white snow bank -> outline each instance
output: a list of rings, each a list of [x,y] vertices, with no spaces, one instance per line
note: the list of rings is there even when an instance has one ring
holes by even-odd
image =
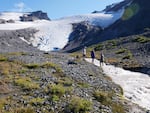
[[[30,22],[14,22],[16,23],[12,23],[0,24],[0,30],[15,30],[22,29],[29,28],[34,26],[34,23]]]
[[[12,12],[2,12],[4,13],[0,13],[0,19],[10,20],[11,19],[15,21],[19,21],[20,20],[20,16],[23,16],[23,14],[29,14],[27,13]]]
[[[105,28],[112,24],[117,20],[121,18],[124,12],[124,9],[119,10],[118,12],[104,13],[106,12],[97,13],[89,14],[79,15],[67,17],[59,19],[59,20],[64,21],[68,21],[70,23],[76,23],[84,21],[87,21],[93,25],[98,26],[102,26],[100,27]]]
[[[126,98],[139,105],[142,107],[147,109],[150,110],[150,79],[149,75],[144,74],[136,72],[134,72],[122,69],[123,68],[116,67],[112,65],[103,65],[102,68],[105,74],[111,77],[113,81],[117,84],[118,84],[123,88],[124,92],[124,94],[125,98]],[[100,66],[98,60],[95,60],[94,63],[95,65]],[[87,58],[86,61],[91,62],[91,59],[89,58]]]

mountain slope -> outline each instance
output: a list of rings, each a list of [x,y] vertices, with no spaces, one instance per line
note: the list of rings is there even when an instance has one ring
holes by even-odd
[[[65,47],[67,51],[74,51],[79,49],[79,47],[92,45],[93,44],[107,40],[116,38],[126,36],[137,34],[144,32],[144,29],[149,28],[150,28],[150,8],[150,1],[148,0],[141,0],[143,1],[137,0],[126,0],[120,3],[116,4],[115,4],[111,6],[107,7],[106,8],[104,11],[110,11],[105,13],[107,13],[117,11],[120,9],[125,8],[124,12],[120,19],[119,19],[115,22],[109,26],[103,29],[101,32],[99,31],[96,32],[94,38],[91,36],[85,35],[83,38],[82,34],[80,37],[80,33],[76,36],[75,34],[74,39],[78,40],[78,37],[80,40],[81,36],[83,40],[86,39],[87,39],[86,42],[91,39],[90,43],[85,43],[87,44],[81,43],[77,46],[76,47],[78,48],[71,48],[70,44],[68,42],[68,47]],[[84,32],[90,32],[88,29]],[[73,43],[73,42],[74,41],[70,42]],[[99,13],[98,11],[97,13]],[[88,36],[88,39],[87,38]]]
[[[149,22],[150,16],[150,12],[149,14],[150,10],[149,8],[150,6],[150,1],[146,0],[141,0],[143,1],[137,0],[133,0],[133,1],[126,9],[121,19],[120,19],[104,31],[105,32],[101,34],[101,37],[108,37],[113,38],[118,37],[131,35],[135,34],[142,33],[145,28],[150,28],[150,20]],[[110,36],[108,35],[109,33],[110,35]]]

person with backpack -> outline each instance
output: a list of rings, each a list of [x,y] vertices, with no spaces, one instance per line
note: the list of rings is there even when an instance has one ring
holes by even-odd
[[[104,57],[103,50],[100,54],[100,66],[104,65]]]
[[[92,63],[94,63],[95,55],[95,53],[93,49],[91,52]]]

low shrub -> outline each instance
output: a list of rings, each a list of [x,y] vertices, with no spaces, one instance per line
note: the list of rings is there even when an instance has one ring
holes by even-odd
[[[7,101],[6,98],[0,98],[0,110],[2,110],[6,103],[7,104]],[[1,112],[1,111],[0,112]]]
[[[21,77],[19,79],[18,77],[15,81],[15,84],[18,86],[22,87],[24,90],[28,90],[37,89],[39,88],[39,85],[33,81],[32,82],[31,78],[27,77]]]
[[[35,69],[40,67],[40,65],[38,64],[26,64],[25,67],[27,67],[29,69]]]
[[[65,87],[63,87],[63,86],[59,84],[57,85],[54,84],[50,86],[50,91],[52,95],[58,95],[60,97],[64,95],[66,90],[65,91]]]
[[[43,64],[39,67],[46,68],[51,68],[55,69],[57,73],[61,73],[62,71],[61,67],[56,64],[55,64],[51,62],[48,62]]]
[[[52,95],[51,101],[52,100],[54,102],[59,101],[59,97],[56,95]]]
[[[127,55],[126,55],[121,59],[131,59],[133,56],[131,52],[128,52]]]
[[[61,77],[58,81],[58,83],[63,85],[64,86],[68,87],[72,86],[73,82],[70,78],[66,77]]]
[[[7,61],[8,59],[8,58],[0,54],[0,61]]]
[[[82,88],[86,88],[90,87],[90,84],[83,82],[79,81],[81,82],[78,82],[78,86]]]
[[[41,104],[45,101],[44,100],[43,98],[36,97],[38,98],[35,98],[31,99],[29,103],[34,106],[41,105],[43,105]]]
[[[102,44],[98,44],[98,46],[97,44],[95,48],[94,46],[94,50],[97,51],[103,50],[104,45]]]
[[[72,97],[72,98],[68,105],[66,109],[67,112],[78,113],[86,113],[92,109],[92,102],[82,98],[76,96]]]
[[[120,49],[114,53],[118,54],[121,54],[126,52],[127,50],[128,49],[122,48]]]
[[[24,108],[20,107],[22,108],[18,108],[13,112],[16,113],[36,113],[33,108],[28,107],[26,108],[27,107]]]
[[[137,37],[135,40],[134,38],[134,42],[145,43],[150,42],[150,38],[144,36],[141,36]]]
[[[124,107],[119,101],[119,103],[114,101],[113,98],[117,97],[115,96],[117,95],[113,92],[101,91],[95,91],[93,94],[93,95],[97,101],[98,101],[104,105],[107,106],[111,107],[113,113],[125,113]]]

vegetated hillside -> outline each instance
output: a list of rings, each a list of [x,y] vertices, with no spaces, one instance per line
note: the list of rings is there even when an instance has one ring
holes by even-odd
[[[91,46],[87,49],[89,54],[92,49],[94,49],[96,52],[98,60],[100,57],[100,52],[102,52],[103,51],[105,55],[105,62],[108,63],[125,68],[125,69],[129,69],[129,70],[142,72],[150,75],[150,29],[146,28],[144,33],[136,35],[126,36],[128,37],[122,37],[115,39],[102,42]]]
[[[50,113],[48,112],[54,113],[58,112],[65,113],[69,113],[71,112],[76,113],[80,112],[84,113],[88,112],[93,113],[99,113],[103,112],[112,113],[130,113],[134,112],[139,113],[145,113],[144,109],[142,109],[136,105],[125,100],[122,96],[123,92],[121,88],[117,85],[112,82],[110,78],[103,74],[101,69],[78,58],[71,57],[65,54],[55,53],[33,52],[15,52],[11,53],[6,53],[0,54],[0,112],[4,113],[8,112],[15,113],[37,113],[35,112],[44,113]]]
[[[125,9],[124,13],[121,18],[111,25],[106,28],[97,30],[97,32],[92,32],[93,35],[89,35],[91,32],[91,30],[87,29],[84,32],[87,34],[83,36],[82,33],[82,28],[80,28],[81,33],[80,31],[77,35],[74,35],[74,38],[71,34],[71,38],[75,39],[76,40],[71,40],[64,49],[65,50],[68,52],[72,52],[78,50],[82,47],[84,46],[88,46],[94,44],[104,41],[121,37],[126,37],[132,35],[139,34],[143,33],[145,28],[150,28],[150,7],[150,1],[148,0],[128,0],[124,2],[119,3],[121,4],[116,4],[110,7],[111,8],[106,8],[106,11],[110,11],[105,13],[108,13],[112,11],[113,12],[122,8],[124,4]],[[80,40],[81,37],[85,42],[77,43],[79,44],[75,46],[71,45],[74,43],[75,45],[77,40]],[[92,31],[95,31],[97,28],[98,27],[93,27]],[[78,29],[74,29],[73,34],[76,30]],[[127,3],[129,3],[131,4],[127,6]],[[86,41],[88,43],[85,43]]]
[[[150,12],[149,14],[150,10],[150,1],[146,0],[133,0],[133,2],[126,8],[124,13],[121,19],[120,19],[112,25],[105,30],[102,34],[103,35],[99,35],[102,37],[106,37],[106,39],[110,39],[118,37],[127,36],[135,34],[138,34],[143,32],[145,28],[150,28]]]

